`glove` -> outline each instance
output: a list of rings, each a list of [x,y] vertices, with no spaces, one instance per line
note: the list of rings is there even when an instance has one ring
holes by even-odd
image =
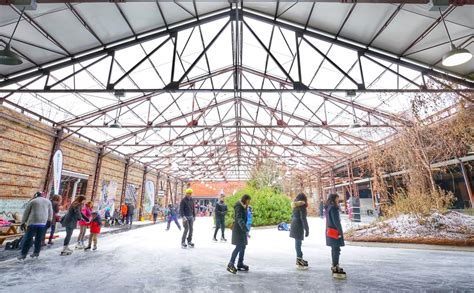
[[[22,223],[20,226],[21,231],[25,232],[27,227],[25,223]]]
[[[305,237],[308,237],[309,235],[309,231],[308,229],[305,233]]]

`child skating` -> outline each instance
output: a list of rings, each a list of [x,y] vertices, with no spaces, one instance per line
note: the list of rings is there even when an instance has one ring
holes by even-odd
[[[344,246],[343,232],[340,220],[339,209],[339,196],[336,194],[330,194],[327,201],[325,209],[326,209],[326,240],[327,246],[331,246],[332,260],[332,268],[331,268],[333,277],[337,279],[346,279],[346,274],[343,270],[339,265],[340,247]]]
[[[93,248],[92,249],[95,250],[97,249],[97,239],[101,229],[101,218],[97,211],[93,211],[95,212],[92,212],[92,219],[90,225],[90,232],[88,245],[85,249],[86,251],[91,249],[91,248],[92,243],[93,244]]]
[[[308,262],[303,259],[303,254],[301,249],[304,238],[309,236],[309,228],[307,220],[307,199],[306,194],[300,193],[295,199],[292,205],[292,218],[290,232],[290,237],[295,239],[295,246],[297,258],[296,261],[296,265],[298,269],[303,269],[303,270],[308,268]]]
[[[249,271],[249,266],[244,264],[244,258],[246,246],[248,242],[247,238],[247,209],[249,205],[251,198],[249,195],[245,194],[234,206],[234,223],[232,231],[232,244],[236,246],[232,253],[230,261],[227,267],[227,271],[233,274],[236,274],[238,270],[241,271]],[[238,260],[237,269],[235,266],[235,262],[237,255],[239,256]]]
[[[248,206],[247,209],[247,219],[246,226],[248,231],[247,232],[247,237],[250,238],[250,234],[251,227],[253,223],[253,208],[250,206]]]

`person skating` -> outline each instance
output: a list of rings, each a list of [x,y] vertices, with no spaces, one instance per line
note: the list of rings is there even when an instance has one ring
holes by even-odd
[[[38,257],[40,253],[42,244],[44,238],[46,225],[48,221],[52,221],[53,212],[51,203],[48,199],[44,198],[41,192],[36,192],[32,200],[29,201],[26,206],[22,217],[21,226],[20,226],[22,230],[26,230],[22,244],[20,256],[17,258],[21,260],[25,259],[32,244],[33,237],[35,238],[34,245],[34,251],[31,257]]]
[[[61,221],[62,226],[66,229],[66,236],[64,240],[64,246],[61,255],[70,255],[73,251],[69,247],[70,240],[74,230],[77,228],[77,223],[80,219],[87,220],[87,217],[81,213],[84,202],[87,199],[81,195],[76,197],[69,208],[66,214]]]
[[[250,267],[244,264],[244,258],[246,246],[248,242],[247,231],[248,233],[247,224],[247,209],[249,205],[251,198],[249,195],[245,194],[234,206],[234,223],[232,231],[232,244],[236,246],[232,253],[230,261],[227,267],[227,271],[231,273],[236,274],[238,270],[241,271],[248,271]],[[237,269],[235,266],[235,261],[238,255],[238,260]]]
[[[92,212],[92,219],[90,225],[90,232],[88,245],[85,249],[86,251],[91,249],[92,243],[93,245],[92,249],[95,250],[97,249],[97,239],[101,229],[101,218],[97,211],[93,211],[95,212]]]
[[[343,269],[339,265],[340,247],[345,245],[344,241],[343,232],[340,220],[339,207],[338,203],[339,201],[339,196],[336,194],[330,194],[325,207],[326,211],[326,244],[331,247],[332,263],[331,271],[334,278],[342,279],[346,279],[346,274]]]
[[[183,232],[181,244],[183,248],[189,247],[194,248],[194,243],[192,242],[193,230],[193,225],[195,218],[196,213],[194,207],[194,202],[192,198],[192,189],[186,189],[186,196],[181,200],[180,207],[180,216],[182,217],[183,221],[184,232]],[[186,241],[187,239],[187,245]]]
[[[47,245],[52,245],[53,243],[54,235],[56,227],[56,223],[60,220],[59,211],[61,200],[61,196],[59,195],[54,195],[51,200],[52,207],[53,213],[52,219],[49,226],[50,226],[50,232],[49,239]],[[45,239],[46,237],[46,229],[45,231]],[[46,239],[42,240],[45,241],[45,240]]]
[[[128,208],[127,204],[125,203],[124,202],[121,206],[121,210],[120,208],[122,219],[122,223],[125,223],[127,218]]]
[[[169,203],[168,207],[167,224],[167,229],[166,227],[167,232],[170,228],[170,225],[173,220],[177,226],[180,231],[181,229],[181,227],[179,223],[177,213],[175,208],[170,204]]]
[[[309,228],[307,220],[307,199],[306,194],[300,193],[295,199],[292,205],[292,219],[290,229],[290,237],[295,239],[295,246],[297,258],[296,260],[296,264],[299,269],[308,269],[308,262],[303,259],[303,254],[301,248],[304,237],[309,237]]]
[[[128,227],[131,228],[132,226],[133,218],[135,209],[135,205],[134,207],[133,203],[128,203],[127,206],[127,211],[126,224],[130,226]]]
[[[250,233],[251,227],[253,223],[253,208],[250,206],[248,206],[247,209],[247,220],[246,224],[247,228],[247,237],[250,238]]]
[[[222,195],[220,199],[216,204],[215,211],[215,215],[216,225],[214,234],[213,241],[217,242],[218,241],[216,237],[217,237],[218,230],[221,229],[221,241],[228,241],[225,237],[225,217],[227,213],[227,206],[224,201],[224,196]]]
[[[90,221],[92,217],[92,209],[93,205],[92,201],[88,201],[84,206],[81,211],[82,213],[86,218],[87,219],[81,219],[79,222],[80,231],[75,248],[78,249],[84,249],[85,245],[84,246],[84,241],[87,229],[88,229]]]
[[[161,207],[157,204],[155,204],[152,209],[153,221],[153,222],[155,225],[158,217],[158,215],[160,208]]]

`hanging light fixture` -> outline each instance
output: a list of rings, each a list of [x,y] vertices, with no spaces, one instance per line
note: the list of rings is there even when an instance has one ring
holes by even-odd
[[[21,12],[20,16],[16,24],[12,34],[9,40],[4,49],[0,50],[0,65],[18,65],[23,63],[22,59],[21,59],[20,55],[19,55],[11,50],[10,45],[10,44],[18,26],[20,21],[23,14],[24,8],[23,8]]]
[[[465,63],[469,61],[472,57],[472,53],[470,53],[467,49],[461,48],[457,48],[453,43],[445,22],[443,15],[441,12],[441,9],[439,9],[443,23],[449,39],[451,46],[451,50],[444,55],[442,59],[442,65],[448,67],[450,67],[460,65]]]

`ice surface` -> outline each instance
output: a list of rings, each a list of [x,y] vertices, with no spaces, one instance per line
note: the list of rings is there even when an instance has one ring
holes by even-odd
[[[194,292],[330,292],[334,291],[355,292],[408,292],[430,290],[455,290],[466,291],[473,290],[474,268],[474,253],[468,252],[349,246],[342,247],[341,264],[348,273],[348,279],[344,281],[332,279],[330,272],[330,251],[324,241],[324,221],[320,219],[310,219],[310,236],[303,244],[304,258],[309,261],[310,267],[309,271],[297,271],[295,266],[294,240],[288,237],[288,232],[281,232],[276,229],[253,229],[246,253],[246,262],[250,267],[251,272],[232,275],[225,270],[233,247],[230,243],[215,243],[211,241],[213,234],[211,218],[198,218],[195,224],[195,249],[180,249],[180,233],[174,225],[167,233],[163,224],[135,229],[124,233],[104,235],[99,238],[98,250],[88,252],[76,251],[70,256],[59,256],[59,248],[44,250],[38,260],[28,260],[24,263],[14,260],[0,262],[0,292]],[[230,240],[231,232],[226,230],[226,236]]]

